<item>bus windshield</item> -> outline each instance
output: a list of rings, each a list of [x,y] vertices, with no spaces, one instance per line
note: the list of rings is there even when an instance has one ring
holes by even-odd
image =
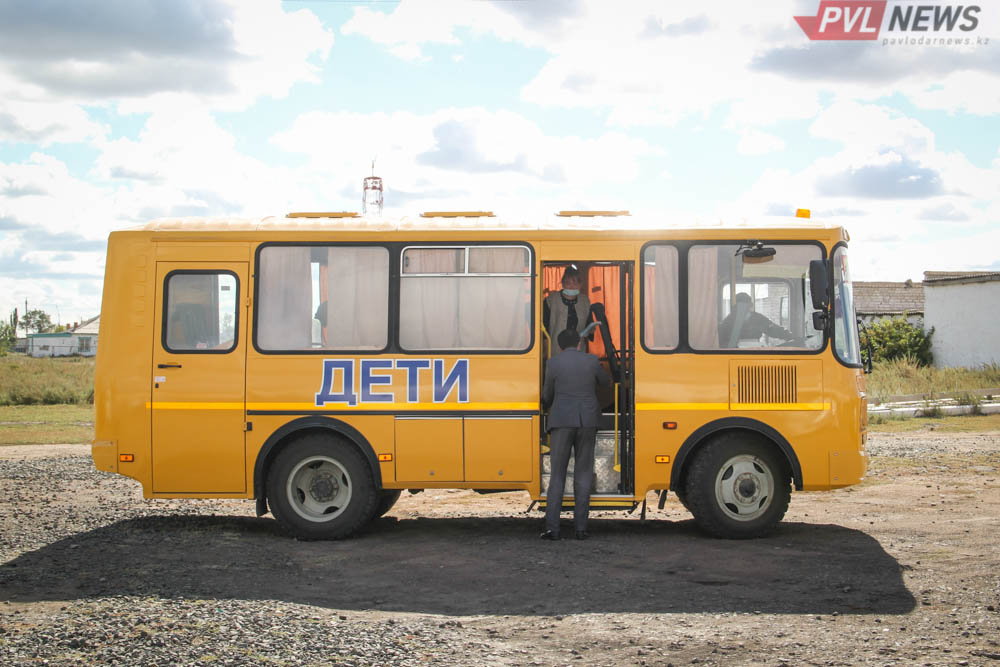
[[[845,247],[838,247],[834,253],[834,310],[835,314],[834,337],[834,346],[837,357],[844,363],[852,366],[861,364],[860,346],[857,328],[853,295],[853,289],[848,266],[847,251]]]

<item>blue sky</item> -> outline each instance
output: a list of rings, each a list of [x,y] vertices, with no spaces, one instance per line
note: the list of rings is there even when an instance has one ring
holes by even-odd
[[[626,209],[678,225],[792,214],[798,206],[850,229],[856,279],[919,280],[924,270],[1000,269],[1000,5],[983,2],[975,30],[921,34],[926,38],[968,37],[970,44],[892,45],[882,42],[809,41],[792,16],[817,15],[818,0],[747,2],[405,0],[394,2],[183,0],[0,0],[0,314],[27,302],[68,323],[98,314],[107,233],[163,216],[265,216],[296,210],[357,210],[372,158],[386,185],[386,215],[399,216],[440,209],[484,209],[528,219],[563,209]],[[888,0],[888,12],[910,0]]]

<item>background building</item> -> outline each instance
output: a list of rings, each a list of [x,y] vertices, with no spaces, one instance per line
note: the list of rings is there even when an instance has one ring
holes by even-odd
[[[73,355],[90,356],[96,355],[100,316],[96,316],[64,332],[56,333],[44,333],[28,334],[27,343],[24,351],[31,356],[36,357],[65,356]]]
[[[856,314],[866,324],[888,317],[904,316],[912,324],[923,328],[925,301],[923,284],[908,280],[904,282],[870,282],[858,281],[854,282],[854,290]]]
[[[925,329],[934,328],[932,347],[935,365],[949,367],[975,367],[983,364],[1000,363],[1000,272],[952,272],[926,271],[924,275],[925,299]]]

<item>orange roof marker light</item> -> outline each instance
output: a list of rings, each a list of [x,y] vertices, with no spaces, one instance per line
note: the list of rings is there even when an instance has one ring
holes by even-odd
[[[420,213],[421,217],[428,218],[441,217],[446,218],[469,217],[495,217],[492,211],[431,211]]]
[[[809,219],[811,216],[811,211],[808,209],[800,208],[796,210],[795,217]]]
[[[630,216],[629,211],[625,210],[616,211],[604,210],[581,210],[577,211],[561,211],[556,214],[559,217],[609,217]]]
[[[286,217],[289,218],[355,218],[360,216],[357,212],[351,212],[343,211],[341,212],[296,212],[288,213]]]

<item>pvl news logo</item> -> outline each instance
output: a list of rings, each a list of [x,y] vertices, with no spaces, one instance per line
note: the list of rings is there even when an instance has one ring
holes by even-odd
[[[820,0],[817,16],[794,16],[795,20],[811,40],[878,40],[884,23],[888,21],[886,33],[892,33],[892,37],[883,34],[883,43],[902,41],[910,42],[918,37],[936,41],[948,39],[949,43],[973,44],[970,33],[978,27],[981,7],[977,5],[921,4],[896,3],[886,20],[887,0]],[[976,38],[979,44],[987,43],[989,38]]]

